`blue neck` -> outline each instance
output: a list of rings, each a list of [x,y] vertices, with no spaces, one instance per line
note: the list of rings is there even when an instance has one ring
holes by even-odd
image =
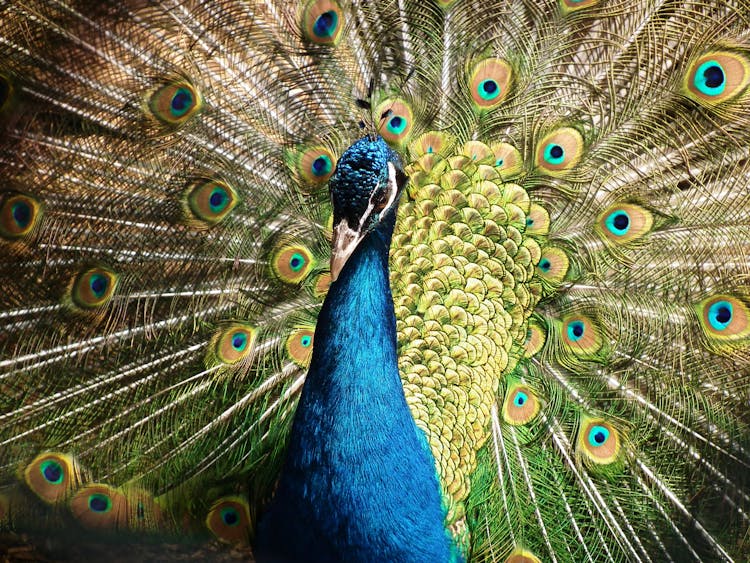
[[[397,365],[395,317],[388,273],[388,252],[393,225],[387,220],[360,244],[331,288],[318,318],[312,361],[296,413],[285,466],[270,510],[259,525],[258,540],[258,561],[420,561],[443,562],[453,559],[451,543],[446,531],[434,461],[422,432],[417,429],[405,400]]]

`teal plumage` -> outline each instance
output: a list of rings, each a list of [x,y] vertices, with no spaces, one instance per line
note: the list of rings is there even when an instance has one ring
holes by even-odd
[[[400,154],[410,181],[401,199],[390,255],[399,370],[407,404],[434,457],[445,518],[443,526],[469,561],[747,560],[750,455],[750,326],[748,193],[749,4],[741,0],[680,2],[591,0],[503,1],[248,2],[20,0],[0,5],[0,521],[2,529],[89,538],[93,542],[170,542],[215,536],[232,544],[254,544],[257,523],[272,499],[310,357],[318,312],[330,282],[330,248],[335,229],[327,184],[342,153],[364,133],[377,132]]]

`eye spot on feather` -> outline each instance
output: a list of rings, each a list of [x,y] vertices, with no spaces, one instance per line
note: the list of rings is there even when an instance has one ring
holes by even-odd
[[[689,67],[683,85],[683,90],[689,98],[705,106],[710,107],[733,98],[740,94],[750,84],[750,63],[746,57],[730,51],[715,51],[703,55],[692,62]]]
[[[581,157],[583,149],[583,138],[580,132],[571,127],[563,127],[545,136],[538,145],[536,153],[536,166],[550,176],[559,176],[565,173],[577,165]]]
[[[100,307],[109,302],[113,295],[118,283],[118,276],[110,270],[100,267],[96,267],[87,270],[78,275],[73,284],[71,293],[71,297],[74,303],[78,306],[85,309],[91,309]]]
[[[332,0],[314,0],[306,4],[302,12],[301,28],[305,39],[313,43],[320,45],[334,45],[339,41],[343,27],[343,13],[338,3]]]
[[[510,65],[504,60],[497,58],[491,58],[478,62],[471,71],[469,83],[471,97],[477,109],[488,109],[496,106],[506,98],[510,87],[512,72]]]
[[[81,524],[90,529],[117,529],[127,527],[127,500],[124,494],[119,490],[104,484],[92,484],[82,488],[73,496],[70,502],[71,511]]]
[[[0,235],[4,238],[12,240],[25,237],[32,233],[39,223],[41,216],[42,208],[40,203],[35,199],[27,195],[15,193],[9,193],[0,197]]]
[[[609,464],[616,460],[620,453],[620,438],[618,433],[612,425],[603,419],[585,419],[582,421],[577,442],[577,449],[578,453],[583,455],[590,461],[597,464]]]
[[[386,100],[380,104],[376,110],[376,115],[380,115],[379,120],[378,131],[385,141],[395,146],[400,146],[406,142],[411,132],[413,124],[413,115],[410,105],[403,100],[396,98]]]
[[[202,109],[203,102],[196,89],[186,81],[182,80],[164,85],[153,93],[149,101],[149,107],[153,116],[163,124],[175,127],[181,126]]]
[[[107,496],[100,493],[96,493],[88,496],[88,503],[89,509],[93,512],[102,513],[109,512],[112,508],[112,504],[111,499]]]
[[[24,480],[31,491],[46,503],[54,504],[64,499],[78,484],[80,480],[80,471],[74,458],[66,454],[52,453],[44,453],[37,456],[24,470]]]
[[[216,180],[201,180],[190,185],[187,194],[189,217],[210,225],[214,225],[222,221],[238,203],[238,198],[236,192],[224,182]]]
[[[305,327],[293,331],[287,340],[286,345],[286,351],[289,358],[296,364],[301,367],[306,368],[309,366],[314,340],[314,329]]]
[[[519,150],[509,143],[495,143],[489,146],[494,156],[494,167],[504,180],[510,178],[521,172],[523,168],[523,163]]]
[[[725,341],[729,342],[746,339],[750,334],[750,310],[745,302],[735,297],[728,295],[717,295],[703,301],[696,307],[702,329],[707,336],[717,341]]]
[[[546,340],[546,333],[542,327],[538,324],[536,322],[530,321],[527,330],[526,339],[524,345],[524,357],[529,358],[537,354],[542,348]]]
[[[40,465],[40,470],[43,477],[47,482],[53,485],[58,485],[62,483],[65,475],[62,465],[56,460],[52,459],[44,460]]]
[[[560,248],[550,246],[543,249],[541,257],[537,267],[537,273],[542,279],[555,284],[560,283],[564,280],[569,268],[569,260],[567,254]]]
[[[597,222],[597,230],[606,240],[618,244],[630,242],[642,237],[650,231],[653,225],[653,215],[647,210],[635,204],[616,204],[601,214]]]
[[[531,235],[546,235],[549,231],[550,221],[549,212],[541,206],[537,204],[531,204],[526,220],[526,234]]]
[[[228,543],[237,544],[246,544],[249,540],[250,519],[248,506],[246,500],[240,497],[233,496],[222,498],[216,501],[208,513],[206,520],[206,524],[210,531],[219,539]]]
[[[315,264],[312,254],[307,248],[301,245],[290,245],[281,247],[273,256],[272,261],[273,270],[281,281],[290,284],[297,284],[303,281],[309,275]]]
[[[502,416],[504,421],[508,424],[515,426],[527,424],[536,417],[540,409],[540,404],[534,391],[528,386],[515,382],[508,387],[502,409]]]
[[[311,186],[319,186],[326,183],[333,174],[335,166],[335,158],[332,152],[325,147],[319,146],[313,146],[302,151],[296,158],[296,168],[298,175],[304,184]]]
[[[569,350],[577,356],[584,358],[591,357],[599,351],[602,345],[602,340],[598,328],[591,319],[582,315],[574,315],[564,319],[562,324],[563,330],[562,338],[564,343]]]
[[[253,327],[249,325],[234,323],[217,333],[214,338],[215,341],[214,346],[216,357],[221,363],[231,365],[235,364],[247,358],[253,351],[257,335],[257,330]]]

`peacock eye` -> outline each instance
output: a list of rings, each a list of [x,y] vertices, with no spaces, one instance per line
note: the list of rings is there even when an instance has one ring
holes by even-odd
[[[472,100],[478,110],[484,110],[489,109],[497,105],[506,98],[511,84],[512,72],[510,65],[502,59],[496,58],[490,58],[481,61],[474,66],[469,77],[469,87]]]
[[[395,145],[402,145],[408,137],[412,128],[413,114],[409,104],[402,100],[397,98],[383,101],[376,110],[376,115],[380,115],[380,122],[378,130],[382,137],[390,144]]]
[[[651,212],[637,205],[628,203],[623,203],[612,206],[600,215],[597,225],[597,230],[609,241],[616,244],[624,244],[642,237],[650,231],[654,223],[654,219]]]
[[[239,199],[235,191],[226,183],[216,180],[203,180],[190,185],[187,192],[187,207],[189,211],[189,217],[211,226],[221,222],[237,204]]]
[[[62,466],[57,460],[45,460],[40,465],[40,471],[43,477],[48,483],[56,485],[61,484],[64,478],[64,471]]]
[[[711,326],[716,330],[725,330],[731,322],[733,314],[733,306],[729,301],[721,300],[714,303],[709,307],[708,316]]]
[[[600,425],[593,425],[589,430],[588,436],[589,444],[594,447],[600,447],[604,445],[609,438],[610,434],[609,430],[605,427]]]
[[[341,37],[343,26],[343,13],[341,8],[335,0],[311,0],[305,6],[302,12],[302,17],[301,26],[305,39],[313,43],[321,45],[335,45]]]
[[[579,341],[583,336],[585,332],[585,327],[583,321],[573,321],[568,324],[567,330],[567,334],[570,341],[575,342]]]
[[[558,165],[564,162],[565,157],[565,153],[564,149],[561,145],[550,143],[545,148],[544,157],[546,162],[553,165]]]
[[[110,511],[112,507],[112,503],[111,499],[107,496],[100,493],[96,493],[89,496],[88,501],[88,505],[91,511],[98,513],[102,513]]]
[[[9,239],[16,239],[24,237],[30,234],[38,224],[41,216],[42,208],[41,204],[35,199],[29,196],[15,193],[17,194],[10,194],[0,200],[0,236]]]
[[[196,89],[186,81],[182,80],[177,82],[164,85],[153,93],[149,101],[149,107],[154,117],[166,125],[177,127],[183,124],[199,111],[202,106],[202,100]]]
[[[578,164],[582,154],[584,146],[583,137],[579,131],[571,127],[562,127],[546,135],[538,145],[536,153],[536,165],[547,174],[553,176],[559,176],[566,173]]]
[[[89,309],[99,307],[107,303],[112,297],[115,291],[119,278],[115,273],[107,269],[97,267],[82,272],[76,279],[73,284],[71,296],[75,304],[83,308]]]
[[[713,51],[695,59],[688,69],[683,82],[683,91],[691,99],[709,108],[738,96],[747,86],[750,81],[750,63],[746,57],[732,51]]]
[[[282,282],[296,284],[302,282],[310,273],[315,265],[315,261],[311,252],[305,247],[301,245],[291,245],[281,247],[274,255],[272,259],[272,268]]]
[[[238,526],[241,520],[240,516],[236,508],[232,507],[226,507],[221,510],[220,515],[223,523],[229,526]]]

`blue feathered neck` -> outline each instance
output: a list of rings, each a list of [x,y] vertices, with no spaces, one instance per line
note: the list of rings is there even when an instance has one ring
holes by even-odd
[[[443,562],[455,559],[444,520],[434,460],[422,432],[415,425],[404,396],[397,365],[395,317],[388,272],[388,254],[395,218],[395,209],[359,245],[331,287],[318,318],[311,364],[295,417],[285,467],[271,508],[260,524],[258,543],[258,561]]]

